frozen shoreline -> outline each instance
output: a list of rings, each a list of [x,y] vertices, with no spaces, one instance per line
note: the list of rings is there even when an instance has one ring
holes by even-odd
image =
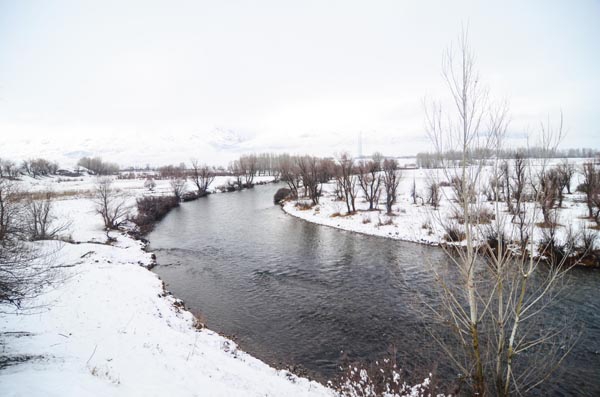
[[[317,216],[315,213],[310,214],[310,210],[298,210],[295,206],[295,202],[290,201],[286,201],[281,205],[280,205],[284,213],[304,221],[348,232],[390,239],[395,240],[426,245],[434,247],[439,247],[441,244],[435,241],[424,239],[420,240],[402,235],[395,230],[381,229],[383,230],[362,228],[355,222],[341,222],[337,221],[336,216],[333,221],[329,221],[325,218]]]
[[[205,395],[216,396],[331,396],[335,393],[319,383],[298,377],[284,370],[277,370],[240,350],[234,342],[207,329],[197,329],[195,316],[183,308],[182,302],[166,292],[158,275],[146,269],[153,263],[152,253],[144,251],[144,244],[121,232],[111,232],[110,236],[117,240],[110,245],[104,244],[106,237],[100,218],[94,211],[92,199],[79,196],[55,201],[56,213],[72,219],[70,238],[74,243],[51,241],[35,243],[46,253],[52,266],[61,266],[54,282],[22,310],[7,306],[0,308],[3,356],[13,361],[0,370],[0,396],[75,396],[98,395],[125,396]],[[143,191],[143,180],[117,182],[117,187],[132,193],[132,200]],[[56,185],[49,180],[45,183],[57,189]]]
[[[413,182],[420,197],[425,197],[426,185],[432,171],[420,169],[404,170],[391,216],[386,215],[383,193],[376,210],[371,211],[361,191],[356,199],[356,214],[347,214],[346,202],[337,200],[335,192],[336,186],[332,182],[323,184],[322,194],[317,205],[311,206],[307,197],[282,202],[282,210],[287,214],[306,221],[351,232],[432,246],[447,245],[446,231],[442,223],[455,223],[454,218],[455,205],[451,199],[453,194],[451,187],[441,187],[441,200],[438,208],[434,210],[431,206],[423,203],[420,198],[415,205],[410,194]],[[571,228],[575,234],[585,227],[594,227],[594,223],[586,217],[587,213],[583,194],[574,192],[565,196],[563,206],[558,211],[557,241],[563,241]],[[500,202],[501,224],[506,236],[516,238],[517,234],[516,225],[511,222],[505,203]],[[536,225],[532,237],[537,244],[543,237],[543,230]],[[494,202],[482,203],[490,212],[494,214]],[[478,233],[484,234],[488,225],[481,225],[476,228]],[[580,182],[578,174],[571,185],[577,186]],[[541,212],[537,211],[537,223],[542,222]],[[308,204],[306,207],[297,203]]]

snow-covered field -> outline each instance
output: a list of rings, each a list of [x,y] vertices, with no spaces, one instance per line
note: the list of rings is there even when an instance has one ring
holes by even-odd
[[[238,349],[235,343],[209,330],[195,328],[196,321],[192,314],[182,308],[179,301],[165,292],[161,280],[145,268],[152,263],[151,254],[144,251],[143,244],[122,233],[110,232],[117,241],[107,246],[100,217],[94,213],[94,205],[86,192],[93,187],[93,178],[86,177],[81,180],[57,183],[53,178],[23,182],[24,188],[41,191],[50,188],[56,192],[81,191],[80,195],[64,197],[55,204],[56,212],[72,219],[70,234],[75,243],[51,242],[36,243],[48,254],[48,264],[59,266],[55,280],[36,298],[19,311],[9,306],[0,307],[1,355],[15,360],[21,357],[29,357],[27,361],[8,366],[0,371],[0,395],[9,396],[332,396],[334,392],[317,383],[272,368]],[[144,193],[143,180],[116,181],[116,187],[130,192],[132,199]],[[166,182],[159,181],[157,190],[166,189]]]
[[[426,186],[432,178],[442,182],[447,177],[439,170],[415,169],[403,169],[396,202],[393,207],[392,217],[385,214],[385,192],[381,193],[378,209],[371,212],[362,192],[358,187],[358,196],[355,203],[357,211],[353,214],[348,214],[345,201],[338,200],[335,193],[336,186],[334,181],[323,185],[323,193],[318,205],[308,209],[296,205],[298,201],[308,203],[308,198],[284,202],[283,207],[284,211],[293,216],[312,222],[349,231],[395,239],[432,245],[438,245],[446,242],[444,224],[451,223],[456,209],[452,187],[441,187],[439,209],[434,209],[426,203]],[[562,208],[558,209],[558,218],[557,241],[564,239],[570,227],[575,233],[586,227],[591,227],[595,225],[588,217],[583,194],[575,191],[576,187],[581,181],[581,176],[578,172],[573,178],[571,185],[572,194],[566,194]],[[512,222],[505,203],[501,203],[500,208],[502,225],[506,236],[517,238],[517,226]],[[534,209],[532,203],[527,203],[528,211],[536,217],[536,223],[542,222],[543,218],[540,211]],[[535,227],[533,234],[534,241],[540,241],[543,237],[541,228]],[[411,193],[414,180],[419,197],[414,205]],[[481,198],[482,206],[487,207],[493,213],[495,204]],[[490,171],[488,167],[483,173],[481,180],[487,182]],[[582,159],[571,159],[570,162],[580,166]],[[557,165],[561,160],[552,160],[547,166]],[[483,233],[488,225],[481,225],[478,230]]]
[[[96,177],[85,175],[80,177],[47,177],[33,178],[26,176],[22,177],[21,186],[22,190],[33,192],[37,192],[50,190],[56,193],[65,192],[74,194],[87,195],[92,192],[96,183]],[[153,193],[144,187],[145,179],[141,178],[137,179],[118,179],[114,178],[114,188],[125,190],[130,196],[138,196]],[[230,176],[217,176],[208,189],[213,193],[217,193],[220,187],[227,186],[228,182],[234,183],[234,178]],[[154,190],[153,194],[169,193],[171,189],[169,180],[165,179],[155,179],[156,186]],[[253,183],[260,183],[273,181],[274,177],[270,176],[256,176]],[[195,186],[188,180],[186,186],[187,191],[195,191]]]

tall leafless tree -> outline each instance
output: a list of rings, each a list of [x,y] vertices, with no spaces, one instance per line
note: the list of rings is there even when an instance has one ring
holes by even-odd
[[[191,178],[197,189],[199,195],[203,195],[208,192],[208,188],[215,178],[215,174],[213,170],[209,166],[205,165],[200,165],[198,160],[192,160],[191,165],[192,163],[191,174]]]
[[[347,153],[343,153],[339,156],[338,161],[336,175],[336,180],[342,191],[347,208],[348,214],[356,212],[355,201],[358,192],[357,189],[357,179],[354,174],[355,172],[354,159]]]
[[[318,204],[322,189],[321,185],[322,175],[321,176],[322,171],[320,161],[319,159],[313,156],[301,156],[296,159],[296,163],[305,193],[311,200],[314,205]]]
[[[253,187],[253,183],[257,170],[257,159],[256,155],[253,154],[241,156],[239,160],[238,159],[239,164],[239,168],[244,178],[244,185],[247,189]]]
[[[16,183],[12,181],[4,179],[0,179],[0,241],[3,241],[10,236],[16,236],[21,232],[23,227],[22,220],[24,209],[19,199],[21,194],[17,187]]]
[[[130,207],[127,203],[127,198],[120,192],[113,188],[113,180],[109,177],[100,177],[96,182],[94,194],[95,210],[102,217],[106,230],[110,230],[117,229],[127,218],[130,212]]]
[[[427,182],[426,189],[426,199],[428,204],[432,206],[433,209],[438,209],[440,202],[441,198],[440,193],[440,184],[433,178],[429,178]]]
[[[48,191],[43,193],[42,198],[37,198],[29,196],[26,202],[24,213],[25,217],[24,226],[29,239],[34,240],[46,240],[53,239],[64,233],[70,228],[71,222],[65,219],[59,219],[54,212],[53,206],[54,194]]]
[[[301,182],[295,161],[288,155],[283,155],[280,159],[278,165],[278,170],[281,180],[285,182],[288,186],[291,192],[291,198],[298,198],[298,189]]]
[[[358,182],[365,198],[369,204],[369,210],[377,209],[382,181],[381,170],[381,163],[373,160],[369,161],[361,161],[357,167],[357,171]]]
[[[580,188],[585,194],[585,198],[588,211],[588,216],[596,221],[600,226],[600,171],[596,170],[593,162],[587,162],[582,165],[581,171],[583,178]]]
[[[181,201],[186,191],[186,179],[182,178],[174,178],[169,181],[169,184],[171,188],[171,191],[173,195],[177,200],[177,201]]]
[[[397,191],[401,178],[402,174],[397,161],[394,159],[385,159],[382,164],[383,180],[383,187],[386,194],[386,211],[388,215],[392,213],[393,206],[396,202],[397,198]]]
[[[508,120],[508,108],[506,104],[492,105],[475,68],[475,58],[469,44],[467,31],[464,29],[455,52],[451,47],[444,56],[443,73],[452,101],[453,112],[445,113],[440,103],[432,103],[426,109],[428,131],[440,159],[445,164],[441,172],[447,180],[461,185],[454,190],[453,200],[448,200],[460,214],[464,238],[460,249],[447,249],[448,256],[455,265],[458,275],[458,280],[450,280],[436,272],[440,288],[443,309],[435,314],[455,331],[455,344],[449,344],[435,337],[459,371],[463,373],[474,395],[526,393],[548,378],[570,348],[560,352],[552,338],[565,336],[563,330],[548,329],[548,324],[541,328],[534,321],[555,294],[555,287],[564,274],[560,266],[548,269],[535,285],[531,280],[539,269],[540,260],[522,250],[518,255],[506,248],[506,215],[497,199],[494,204],[494,216],[488,243],[482,240],[481,215],[487,203],[479,192],[485,183],[482,173],[484,162],[476,153],[497,153],[492,167],[493,179],[498,180],[502,172],[499,155]],[[555,128],[542,128],[542,147],[550,153],[556,140]],[[523,223],[530,235],[535,225],[536,214],[529,214]],[[458,160],[444,158],[444,153],[458,153]],[[534,253],[534,243],[530,239],[529,252]],[[494,183],[493,188],[499,190],[502,184]],[[501,194],[497,190],[492,196],[497,197]],[[516,207],[515,212],[524,211]],[[546,355],[542,361],[540,354]]]
[[[569,162],[568,159],[564,159],[560,165],[559,163],[558,169],[561,179],[560,181],[562,188],[567,190],[567,194],[571,195],[571,183],[574,176],[576,172],[575,164]]]

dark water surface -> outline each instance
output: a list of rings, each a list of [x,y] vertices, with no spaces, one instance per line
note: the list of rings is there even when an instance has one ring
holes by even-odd
[[[442,249],[350,233],[309,223],[284,214],[272,201],[277,185],[267,185],[236,193],[213,195],[181,206],[170,213],[149,236],[152,250],[156,253],[159,265],[155,269],[170,290],[194,312],[201,313],[209,328],[234,338],[245,351],[275,366],[299,366],[322,382],[337,376],[342,359],[363,361],[381,358],[393,344],[397,348],[399,364],[414,381],[436,368],[440,378],[451,376],[438,346],[425,330],[422,300],[427,300],[432,290],[433,276],[426,263],[433,263],[441,273],[451,266]],[[546,385],[541,394],[600,396],[600,271],[577,269],[569,277],[575,285],[553,310],[547,321],[560,321],[574,313],[584,332],[561,372]]]

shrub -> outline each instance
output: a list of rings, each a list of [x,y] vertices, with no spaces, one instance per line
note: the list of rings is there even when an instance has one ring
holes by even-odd
[[[340,367],[344,373],[331,384],[339,393],[343,397],[364,397],[387,396],[393,397],[398,396],[408,396],[421,397],[435,395],[438,389],[432,381],[432,373],[420,383],[413,386],[408,385],[402,376],[402,372],[396,363],[395,351],[391,351],[389,356],[366,365],[356,364],[345,364]]]
[[[392,218],[388,216],[384,216],[383,221],[381,217],[378,218],[378,226],[382,226],[393,225],[394,223]]]
[[[598,235],[597,231],[586,227],[581,230],[582,248],[585,254],[595,251],[596,242],[598,241]]]
[[[566,261],[572,252],[572,248],[571,244],[573,240],[573,236],[567,236],[564,243],[557,240],[556,235],[556,227],[551,227],[553,226],[542,229],[542,237],[539,243],[538,249],[541,256],[543,256],[551,266],[561,266],[566,263]]]
[[[153,178],[149,177],[145,179],[144,186],[144,187],[150,191],[151,193],[156,187],[156,183]]]
[[[151,230],[155,222],[161,219],[173,208],[179,206],[179,200],[173,196],[161,196],[157,197],[153,196],[148,196],[137,199],[137,205],[138,213],[134,221],[139,226],[142,233],[146,233]]]
[[[497,253],[502,243],[503,252],[507,252],[509,241],[505,233],[501,230],[499,236],[498,230],[495,226],[489,225],[483,230],[483,237],[486,243],[487,249],[485,253],[488,254]]]
[[[50,191],[43,193],[44,197],[37,200],[31,195],[26,201],[24,216],[24,228],[28,236],[32,240],[42,240],[55,239],[62,233],[67,231],[70,226],[71,222],[67,220],[58,218],[55,213],[53,205],[54,195]]]
[[[274,196],[274,204],[277,204],[284,200],[290,196],[292,192],[290,189],[286,188],[282,188],[278,189]]]
[[[465,239],[465,234],[457,222],[452,222],[444,226],[445,231],[444,240],[450,242],[459,242]]]
[[[480,224],[488,224],[495,219],[495,214],[490,208],[486,207],[482,207],[472,211],[471,214],[472,222]],[[454,208],[451,217],[456,220],[458,224],[464,224],[465,220],[463,215],[462,208]]]
[[[301,201],[300,201],[295,204],[295,205],[299,210],[303,210],[302,211],[311,209],[313,205],[312,204],[311,202]]]
[[[477,223],[482,224],[487,224],[491,223],[492,220],[495,220],[495,214],[490,208],[486,207],[482,207],[477,211],[476,215]]]

